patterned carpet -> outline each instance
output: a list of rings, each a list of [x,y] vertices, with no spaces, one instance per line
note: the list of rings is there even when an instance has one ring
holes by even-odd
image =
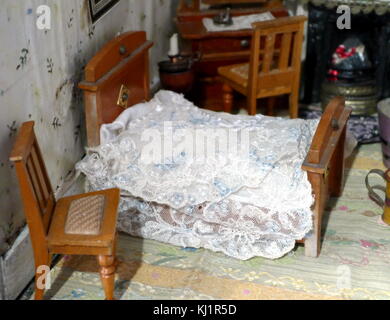
[[[347,161],[347,177],[343,197],[329,201],[323,226],[325,231],[321,254],[318,258],[305,258],[303,247],[299,246],[292,252],[279,260],[271,260],[256,258],[246,261],[241,261],[203,249],[180,248],[148,240],[136,239],[126,235],[120,235],[118,254],[120,261],[116,284],[116,297],[122,299],[390,299],[390,227],[382,224],[380,218],[381,208],[368,199],[363,179],[370,168],[384,168],[381,159],[380,144],[362,145]],[[104,299],[98,274],[95,257],[63,257],[51,272],[52,288],[46,292],[46,299]],[[378,178],[378,184],[385,184]]]

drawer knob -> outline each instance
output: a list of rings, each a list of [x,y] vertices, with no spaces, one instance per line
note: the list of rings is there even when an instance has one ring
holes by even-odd
[[[241,46],[241,47],[245,48],[249,47],[249,41],[247,40],[241,40],[240,44]]]
[[[122,55],[126,54],[127,50],[125,46],[123,45],[122,44],[119,48],[119,52],[121,56]]]

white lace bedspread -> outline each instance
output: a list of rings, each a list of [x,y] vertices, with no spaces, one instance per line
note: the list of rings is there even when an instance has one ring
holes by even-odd
[[[310,209],[313,201],[311,186],[301,167],[319,120],[285,119],[260,115],[252,116],[226,114],[199,109],[181,95],[168,91],[159,91],[150,102],[140,104],[126,110],[112,123],[101,127],[101,146],[88,150],[88,155],[76,165],[76,169],[86,174],[88,190],[98,190],[117,186],[122,192],[118,225],[120,230],[132,235],[156,240],[184,247],[206,248],[240,259],[248,259],[257,255],[274,259],[282,256],[294,248],[295,240],[302,239],[310,231],[312,224],[312,213]],[[247,148],[240,153],[224,147],[222,141],[215,149],[215,157],[204,157],[206,152],[202,147],[191,153],[184,135],[192,135],[207,131],[206,137],[219,137],[222,132],[238,136],[237,141],[229,138],[229,146],[233,144],[243,147],[245,141],[249,141]],[[150,162],[150,155],[158,149],[171,150],[163,143],[172,143],[174,151],[170,154]],[[150,137],[172,136],[172,140],[162,141]]]

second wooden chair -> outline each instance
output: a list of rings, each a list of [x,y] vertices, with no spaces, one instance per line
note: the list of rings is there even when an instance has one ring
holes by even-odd
[[[256,114],[257,99],[273,97],[285,94],[289,94],[289,111],[291,119],[298,117],[298,101],[301,65],[301,54],[304,30],[304,22],[308,19],[304,16],[296,16],[292,17],[278,18],[274,20],[252,23],[253,31],[251,46],[250,62],[248,63],[225,66],[219,68],[218,71],[221,78],[224,83],[223,90],[224,112],[231,112],[233,104],[233,89],[239,92],[247,97],[247,103],[248,113],[252,115]]]

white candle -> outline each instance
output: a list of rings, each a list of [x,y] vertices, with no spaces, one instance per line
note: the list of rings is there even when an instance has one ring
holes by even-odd
[[[168,54],[168,56],[175,56],[179,54],[178,36],[178,35],[176,32],[175,35],[174,33],[170,39],[170,48]]]

